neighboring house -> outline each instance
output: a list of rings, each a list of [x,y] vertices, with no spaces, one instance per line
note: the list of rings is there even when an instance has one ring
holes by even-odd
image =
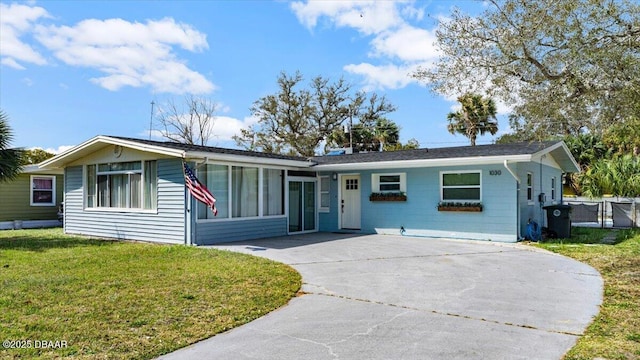
[[[57,213],[63,198],[63,177],[61,169],[51,170],[44,170],[35,165],[27,165],[17,178],[11,181],[0,183],[0,229],[36,228],[57,226],[61,225]]]
[[[528,143],[367,153],[306,158],[120,137],[98,136],[40,164],[44,169],[65,169],[65,232],[102,237],[200,245],[316,231],[398,234],[421,236],[440,236],[513,242],[521,238],[530,219],[544,225],[542,206],[561,202],[562,173],[580,171],[564,142]],[[184,185],[183,161],[188,163],[217,199],[218,216],[190,196]],[[438,208],[438,204],[449,205],[463,203],[482,206],[480,211],[448,211],[462,208]],[[381,193],[382,198],[375,198],[373,193]]]

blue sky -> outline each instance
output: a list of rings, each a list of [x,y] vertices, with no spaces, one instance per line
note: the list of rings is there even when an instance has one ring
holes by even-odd
[[[407,75],[418,66],[429,66],[437,57],[434,33],[440,19],[446,18],[454,6],[476,15],[482,10],[482,3],[471,1],[207,1],[56,1],[0,2],[0,107],[9,117],[14,134],[13,146],[29,148],[37,147],[57,152],[100,134],[148,138],[152,101],[162,107],[170,98],[179,103],[187,93],[203,97],[218,103],[217,119],[214,126],[215,138],[208,143],[212,146],[234,147],[231,136],[253,122],[249,108],[259,98],[277,91],[276,79],[282,70],[292,75],[297,69],[308,79],[319,75],[333,79],[343,76],[357,90],[373,91],[388,98],[399,109],[387,116],[401,126],[401,141],[416,138],[423,147],[468,145],[468,140],[462,136],[449,134],[446,129],[446,116],[455,104],[454,100],[434,95]],[[506,117],[500,116],[500,134],[508,131]],[[491,142],[495,137],[479,137],[479,144]]]

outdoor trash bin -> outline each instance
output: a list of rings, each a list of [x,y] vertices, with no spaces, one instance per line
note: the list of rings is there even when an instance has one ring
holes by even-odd
[[[545,206],[544,208],[547,214],[547,224],[548,229],[556,233],[558,238],[571,238],[571,223],[570,216],[571,206],[567,205],[559,204],[561,205],[555,205]]]

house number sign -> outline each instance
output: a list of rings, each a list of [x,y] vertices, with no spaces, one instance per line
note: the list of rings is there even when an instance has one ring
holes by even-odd
[[[489,173],[492,176],[500,176],[501,174],[501,170],[490,170]]]

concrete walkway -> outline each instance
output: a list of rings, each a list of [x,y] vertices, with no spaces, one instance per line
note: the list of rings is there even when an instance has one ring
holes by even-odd
[[[363,236],[318,233],[304,235],[228,244],[214,247],[265,257],[289,264],[302,274],[304,295],[293,299],[288,305],[248,324],[164,356],[161,359],[493,359],[558,359],[572,347],[600,308],[603,284],[598,272],[585,264],[524,245],[394,236],[369,235]]]

